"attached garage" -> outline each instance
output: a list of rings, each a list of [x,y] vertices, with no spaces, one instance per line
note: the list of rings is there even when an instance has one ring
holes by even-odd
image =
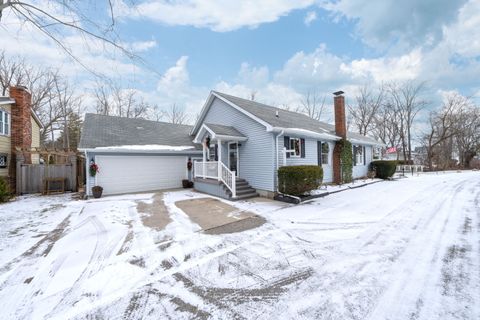
[[[96,177],[96,184],[104,188],[104,195],[146,191],[165,189],[178,188],[182,186],[182,179],[188,179],[187,165],[188,157],[184,156],[179,156],[137,155],[98,155],[94,158],[101,171]]]
[[[92,196],[91,187],[96,186],[102,186],[104,195],[155,191],[158,190],[178,188],[182,187],[182,180],[190,178],[192,173],[187,170],[188,158],[194,159],[202,156],[202,152],[197,145],[193,143],[193,138],[190,134],[192,127],[187,125],[183,125],[133,118],[128,118],[91,114],[86,114],[84,122],[79,146],[79,150],[84,152],[86,159],[86,192],[87,196]],[[92,163],[99,167],[99,172],[94,176],[89,175],[89,167]]]

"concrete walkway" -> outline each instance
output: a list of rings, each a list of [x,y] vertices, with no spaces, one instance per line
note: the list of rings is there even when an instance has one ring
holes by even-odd
[[[191,220],[201,226],[204,232],[210,234],[217,234],[239,232],[258,227],[267,221],[262,217],[258,216],[250,212],[238,210],[238,209],[230,205],[216,199],[210,198],[201,198],[199,199],[193,199],[178,201],[174,204],[189,216]]]

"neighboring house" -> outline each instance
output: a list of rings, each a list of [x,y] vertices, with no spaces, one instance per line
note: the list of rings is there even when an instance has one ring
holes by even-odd
[[[16,160],[15,155],[18,147],[24,151],[25,159],[25,163],[39,163],[39,159],[38,155],[33,155],[28,152],[33,148],[40,148],[40,131],[42,124],[38,117],[31,108],[31,95],[25,87],[9,87],[9,97],[0,97],[0,176],[7,178],[13,191],[16,186]]]
[[[240,199],[258,194],[272,198],[277,189],[277,168],[287,165],[321,165],[324,170],[324,182],[338,182],[340,178],[340,156],[334,154],[335,142],[345,137],[353,144],[354,160],[353,177],[366,177],[374,146],[383,145],[371,138],[346,131],[344,97],[340,94],[335,97],[335,126],[317,121],[302,114],[288,111],[221,93],[212,90],[194,127],[169,124],[150,121],[87,114],[79,148],[84,151],[89,162],[98,163],[101,172],[95,177],[89,177],[87,192],[91,193],[90,187],[95,184],[102,185],[106,194],[140,191],[179,187],[182,179],[194,177],[196,190],[223,197]],[[189,157],[194,163],[191,173],[185,169]]]

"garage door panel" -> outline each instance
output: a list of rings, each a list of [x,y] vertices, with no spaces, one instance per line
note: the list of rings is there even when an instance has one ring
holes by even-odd
[[[184,156],[96,156],[96,162],[101,170],[97,176],[97,184],[103,187],[105,194],[113,194],[155,190],[181,187],[181,180],[186,178],[186,164],[187,158]]]

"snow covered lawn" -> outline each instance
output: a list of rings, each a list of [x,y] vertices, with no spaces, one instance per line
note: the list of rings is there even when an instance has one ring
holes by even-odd
[[[163,231],[145,226],[137,209],[138,203],[154,204],[154,194],[118,196],[86,201],[73,200],[70,196],[25,197],[18,201],[0,206],[0,297],[2,319],[82,319],[86,318],[113,319],[188,319],[195,318],[230,319],[480,319],[480,172],[463,172],[405,178],[398,181],[382,182],[334,194],[295,206],[264,200],[229,202],[232,206],[263,216],[268,221],[258,228],[238,233],[218,235],[206,235],[175,205],[177,201],[207,196],[189,191],[168,192],[162,196],[170,218]]]

